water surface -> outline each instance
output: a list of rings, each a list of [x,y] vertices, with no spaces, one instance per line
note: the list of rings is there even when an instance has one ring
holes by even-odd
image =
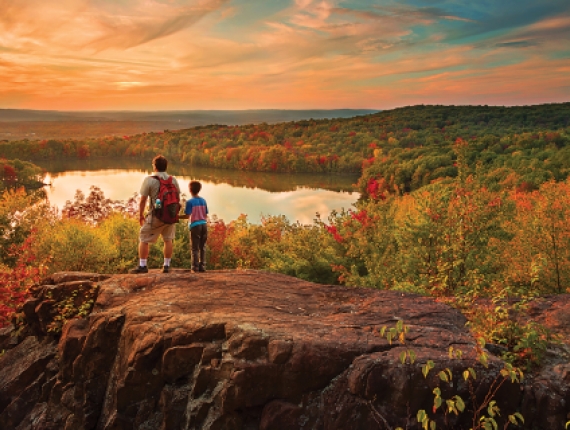
[[[284,215],[292,222],[298,221],[304,224],[312,223],[318,213],[325,217],[333,210],[349,209],[359,196],[353,185],[356,181],[356,177],[303,174],[285,174],[235,171],[185,166],[170,163],[168,173],[176,176],[185,197],[189,197],[188,184],[191,180],[198,180],[204,185],[200,195],[207,200],[211,215],[215,215],[225,221],[236,219],[241,214],[246,214],[250,222],[259,223],[262,216],[275,215]],[[44,181],[52,184],[45,188],[50,203],[61,208],[67,200],[72,200],[77,189],[87,195],[91,186],[96,186],[102,189],[106,197],[115,200],[126,200],[138,192],[144,177],[152,173],[150,159],[147,163],[131,159],[94,159],[90,160],[67,160],[56,162],[35,162],[47,171]]]

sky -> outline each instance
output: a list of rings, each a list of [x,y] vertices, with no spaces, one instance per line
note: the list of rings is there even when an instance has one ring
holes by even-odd
[[[570,101],[570,0],[377,0],[57,0],[0,0],[0,108],[67,110],[127,110],[363,108],[384,109],[417,104],[455,104],[522,105]]]

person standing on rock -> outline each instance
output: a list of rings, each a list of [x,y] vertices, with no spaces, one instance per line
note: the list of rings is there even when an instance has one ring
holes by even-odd
[[[180,193],[179,185],[175,177],[168,175],[166,172],[168,162],[166,158],[161,155],[158,155],[152,160],[152,164],[155,174],[151,176],[147,176],[142,183],[140,191],[141,199],[139,205],[139,221],[140,225],[138,255],[139,253],[139,266],[128,272],[133,274],[142,273],[148,273],[147,261],[149,254],[149,247],[151,243],[155,243],[160,235],[164,242],[163,254],[164,258],[163,273],[168,273],[169,271],[173,248],[173,241],[175,236],[176,224],[169,224],[165,223],[159,219],[153,213],[161,182],[156,178],[158,177],[163,180],[167,180],[172,177],[172,183]],[[147,199],[149,202],[149,212],[145,215],[145,210]]]
[[[198,196],[202,187],[201,183],[197,181],[191,181],[189,185],[189,191],[193,197],[186,202],[185,215],[180,218],[189,219],[190,238],[192,253],[192,268],[194,272],[205,272],[205,246],[207,239],[207,218],[208,210],[206,200]]]

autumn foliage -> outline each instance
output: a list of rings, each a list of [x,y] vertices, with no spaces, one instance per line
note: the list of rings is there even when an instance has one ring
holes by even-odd
[[[540,327],[513,323],[512,312],[524,312],[524,303],[539,295],[570,292],[570,163],[569,104],[513,108],[415,106],[354,119],[311,121],[271,125],[197,127],[192,129],[81,141],[54,141],[0,144],[0,153],[45,158],[60,156],[83,158],[108,155],[151,158],[156,152],[180,159],[183,163],[249,171],[359,173],[360,200],[350,209],[315,217],[311,225],[292,223],[282,216],[265,217],[260,224],[250,223],[244,214],[235,220],[210,219],[207,255],[207,269],[257,269],[278,272],[316,282],[411,292],[434,297],[460,308],[468,316],[473,331],[507,347],[513,361],[538,359],[548,335]],[[94,186],[88,196],[78,193],[56,214],[16,186],[27,170],[31,177],[34,170],[21,162],[0,161],[0,172],[6,191],[0,201],[0,298],[2,302],[0,326],[26,297],[28,287],[43,273],[69,269],[120,274],[136,264],[138,231],[136,198],[123,202],[110,201]],[[178,224],[172,267],[190,268],[187,226]],[[151,246],[150,265],[162,263],[162,243]]]
[[[188,165],[250,171],[281,172],[314,172],[332,174],[347,173],[364,174],[361,188],[365,193],[371,179],[382,177],[388,186],[409,192],[442,178],[453,177],[457,174],[457,161],[452,149],[458,139],[469,142],[468,161],[473,164],[480,162],[482,170],[493,175],[494,180],[501,180],[514,171],[521,174],[520,183],[535,187],[549,179],[562,180],[567,176],[569,155],[567,130],[570,125],[570,103],[514,107],[462,106],[412,106],[354,118],[323,120],[309,120],[276,124],[255,124],[235,126],[215,125],[195,127],[190,129],[137,134],[133,136],[112,136],[84,139],[57,139],[30,141],[0,142],[0,155],[9,158],[41,159],[115,157],[151,158],[159,153]]]
[[[32,250],[32,245],[35,233],[32,231],[22,244],[12,246],[10,251],[13,255],[17,255],[16,265],[13,268],[0,270],[0,327],[7,325],[10,321],[13,315],[29,296],[29,287],[38,282],[45,272],[45,267],[36,263],[36,256]]]

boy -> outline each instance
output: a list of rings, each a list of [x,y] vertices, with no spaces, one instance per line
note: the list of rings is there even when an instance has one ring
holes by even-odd
[[[203,198],[198,196],[202,186],[200,182],[196,181],[191,181],[189,185],[189,190],[192,196],[186,203],[185,211],[186,217],[190,219],[189,227],[190,231],[190,237],[192,252],[192,268],[194,272],[205,272],[205,244],[207,240],[207,218],[208,210],[206,202]]]

